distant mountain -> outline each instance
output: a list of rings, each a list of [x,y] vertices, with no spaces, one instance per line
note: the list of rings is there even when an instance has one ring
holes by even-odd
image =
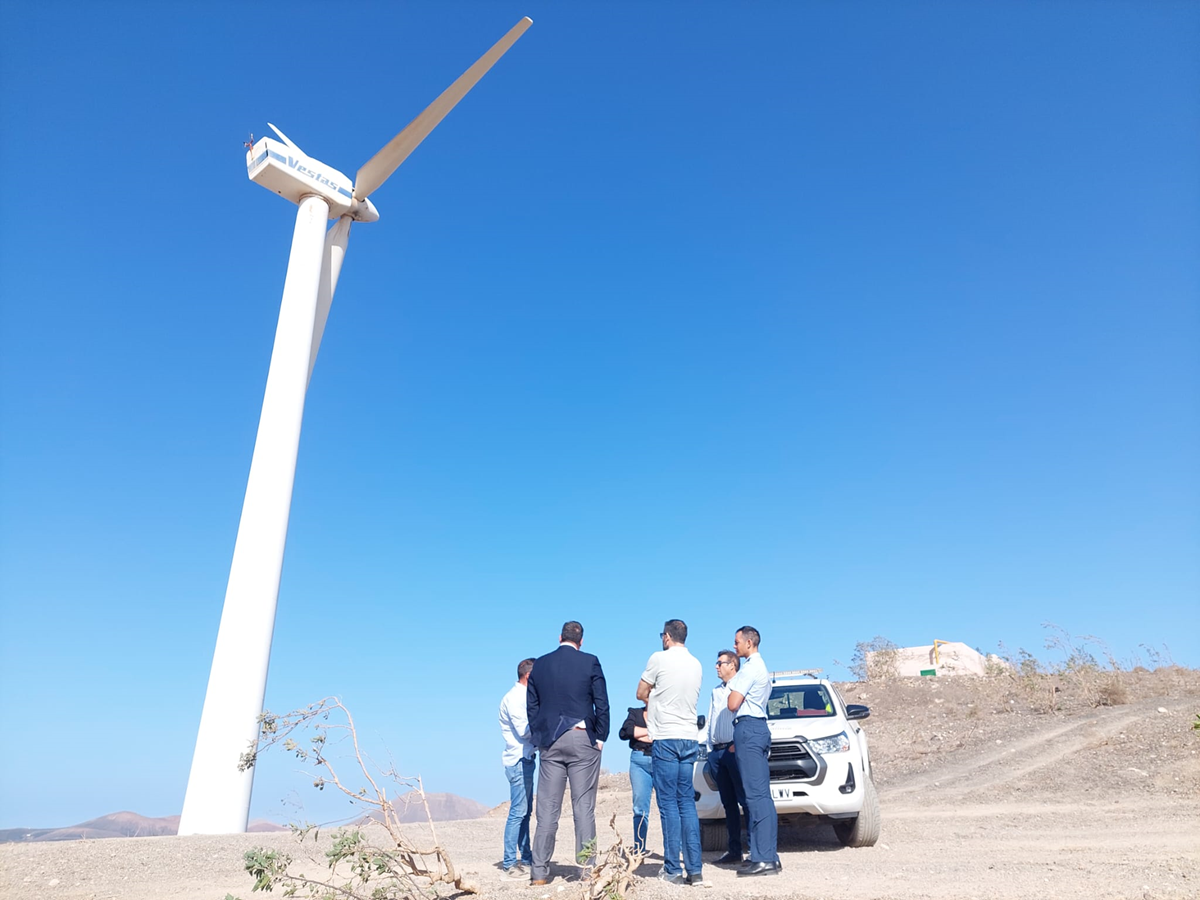
[[[490,808],[471,799],[448,793],[426,793],[425,797],[428,804],[431,817],[435,821],[447,821],[479,818],[488,814]],[[412,791],[392,798],[392,804],[401,822],[426,822],[425,807],[416,791]],[[379,813],[374,813],[367,818],[380,819]]]
[[[127,811],[123,811],[96,818],[73,826],[57,828],[20,828],[0,830],[0,843],[11,842],[54,841],[173,835],[177,834],[180,816],[151,818]],[[247,829],[252,832],[285,831],[286,827],[263,820],[253,820]]]
[[[24,828],[0,829],[0,843],[161,836],[177,834],[180,816],[151,818],[125,810],[67,827],[51,828]],[[478,818],[489,814],[489,808],[471,799],[448,793],[426,793],[426,798],[434,822]],[[392,799],[401,822],[422,822],[426,820],[425,808],[416,792],[408,792]],[[251,821],[248,828],[249,832],[271,832],[288,830],[286,826],[260,819]]]

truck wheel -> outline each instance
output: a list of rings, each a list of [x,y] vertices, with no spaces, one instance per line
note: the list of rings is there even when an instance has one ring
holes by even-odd
[[[854,820],[844,820],[836,822],[833,827],[840,842],[845,846],[858,848],[872,846],[878,841],[881,825],[881,813],[877,794],[872,781],[869,777],[864,779],[864,804],[859,814]]]
[[[703,851],[726,851],[728,847],[728,833],[725,819],[705,819],[700,821],[701,831],[701,846]]]

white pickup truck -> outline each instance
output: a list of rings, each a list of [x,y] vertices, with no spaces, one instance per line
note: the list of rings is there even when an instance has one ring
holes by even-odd
[[[781,821],[794,816],[810,816],[830,823],[842,845],[853,847],[873,846],[879,838],[881,819],[878,797],[872,781],[867,738],[859,722],[870,715],[868,706],[846,704],[832,683],[810,670],[772,672],[772,690],[768,704],[768,727],[772,737],[769,758],[771,794]],[[727,841],[725,815],[715,783],[707,767],[707,751],[703,744],[693,773],[703,850],[725,850]]]

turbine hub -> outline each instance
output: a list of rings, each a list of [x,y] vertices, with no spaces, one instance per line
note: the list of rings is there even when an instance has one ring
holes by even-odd
[[[349,214],[353,221],[367,223],[378,221],[379,217],[378,211],[368,197],[362,200],[353,200]]]

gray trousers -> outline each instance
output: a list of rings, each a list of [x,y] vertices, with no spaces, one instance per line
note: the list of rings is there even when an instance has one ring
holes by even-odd
[[[583,846],[596,838],[595,805],[602,752],[588,741],[586,731],[573,729],[566,732],[550,747],[539,752],[539,775],[536,799],[536,827],[532,847],[533,860],[531,874],[531,880],[548,880],[550,863],[553,855],[565,788],[570,783],[575,836],[576,861]]]

